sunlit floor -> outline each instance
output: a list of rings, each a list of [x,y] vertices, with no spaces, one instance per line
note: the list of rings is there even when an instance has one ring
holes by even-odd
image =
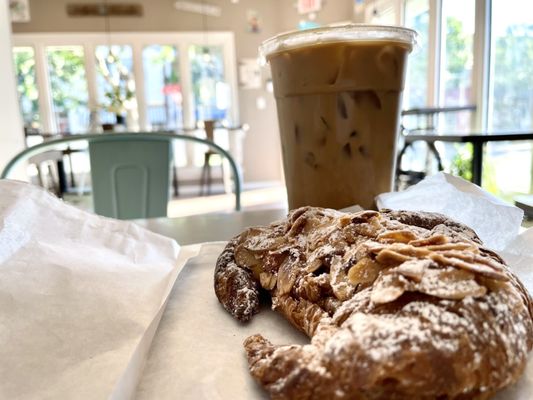
[[[231,211],[235,210],[235,198],[234,194],[217,194],[208,196],[177,198],[170,201],[167,211],[168,217],[176,217],[199,214]],[[287,198],[285,186],[279,185],[269,186],[269,187],[244,190],[241,195],[242,210],[277,209],[287,209]]]
[[[215,185],[212,190],[214,194],[206,196],[197,196],[198,188],[194,187],[187,189],[185,188],[183,196],[173,198],[169,203],[167,211],[167,217],[177,217],[200,214],[224,212],[230,212],[235,210],[235,194],[224,194],[222,188]],[[241,210],[248,211],[264,209],[287,209],[287,196],[285,187],[280,183],[253,184],[245,185],[241,195]],[[75,194],[69,194],[64,197],[65,201],[87,211],[92,211],[92,200],[90,194],[81,195]]]

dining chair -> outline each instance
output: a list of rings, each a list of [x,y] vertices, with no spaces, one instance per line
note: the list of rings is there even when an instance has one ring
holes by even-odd
[[[212,156],[219,155],[210,148],[209,147],[204,154],[204,164],[203,164],[200,182],[200,194],[201,196],[205,194],[209,195],[211,192],[212,178],[210,161]],[[214,142],[214,138],[215,120],[205,120],[203,121],[206,138],[209,141]],[[222,161],[220,165],[222,179],[224,179],[224,166]]]
[[[18,164],[40,153],[76,142],[86,141],[89,145],[94,213],[120,219],[150,218],[166,216],[169,193],[170,173],[172,162],[172,140],[179,140],[207,145],[211,150],[227,160],[232,172],[235,195],[235,210],[241,210],[241,194],[242,180],[240,170],[233,158],[225,149],[210,141],[192,136],[168,133],[144,132],[140,133],[120,133],[77,135],[49,140],[21,151],[8,163],[0,175],[2,179],[7,178]]]
[[[39,185],[46,188],[57,196],[61,197],[62,195],[60,187],[59,178],[60,173],[59,168],[54,169],[54,165],[63,161],[63,152],[55,150],[49,150],[33,156],[28,159],[28,163],[34,165],[37,171],[37,176]],[[46,173],[42,171],[46,171]]]

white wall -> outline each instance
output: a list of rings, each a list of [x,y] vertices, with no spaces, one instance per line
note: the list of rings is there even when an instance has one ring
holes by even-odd
[[[11,47],[11,25],[9,19],[8,0],[0,0],[0,74],[2,85],[0,99],[0,170],[3,169],[7,162],[18,152],[24,148],[24,144],[23,127],[19,107],[15,83],[13,78],[14,74]]]
[[[354,0],[327,0],[322,2],[322,9],[316,14],[316,22],[322,25],[333,23],[342,22],[353,21],[354,15]],[[304,18],[298,13],[295,0],[279,0],[279,5],[281,29],[283,31],[293,30],[297,28],[299,21]]]

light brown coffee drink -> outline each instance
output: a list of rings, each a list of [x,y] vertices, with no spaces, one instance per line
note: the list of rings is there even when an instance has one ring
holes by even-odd
[[[373,208],[375,195],[392,189],[400,104],[404,82],[406,59],[414,43],[415,32],[404,28],[357,25],[352,25],[338,27],[322,28],[306,32],[289,33],[270,39],[263,44],[262,51],[270,63],[279,119],[285,176],[290,209],[307,205],[333,208],[337,209],[357,204],[365,208]]]

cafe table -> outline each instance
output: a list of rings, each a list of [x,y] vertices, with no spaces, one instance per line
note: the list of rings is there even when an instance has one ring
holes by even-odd
[[[454,133],[447,134],[431,131],[417,131],[417,134],[412,133],[408,134],[403,137],[404,143],[403,149],[399,152],[402,154],[408,146],[418,141],[423,141],[427,143],[436,156],[439,163],[441,158],[438,152],[434,146],[434,142],[463,143],[471,143],[473,148],[472,160],[471,164],[472,170],[472,182],[480,186],[482,182],[483,162],[483,151],[485,144],[489,143],[498,142],[533,141],[533,132],[485,132],[460,134]]]

